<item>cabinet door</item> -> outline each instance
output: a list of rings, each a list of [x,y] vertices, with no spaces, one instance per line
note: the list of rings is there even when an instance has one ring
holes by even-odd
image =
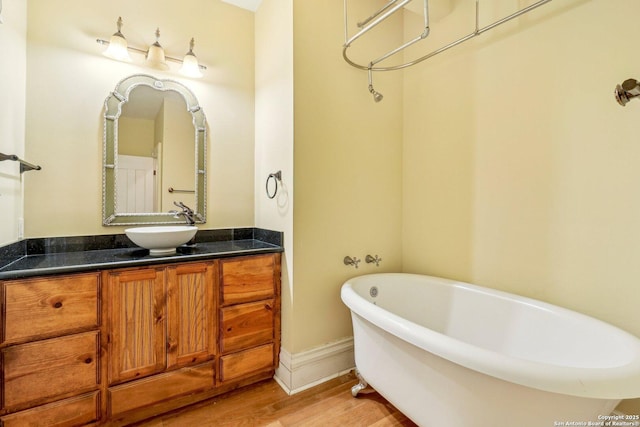
[[[168,283],[167,287],[168,297],[168,367],[172,368],[206,361],[215,358],[216,338],[215,278],[213,263],[194,263],[168,267],[167,272]]]
[[[108,328],[109,364],[109,383],[112,384],[135,378],[141,378],[164,370],[166,365],[166,353],[165,324],[166,320],[164,296],[165,292],[164,273],[162,269],[148,268],[148,269],[108,272],[107,294],[108,316],[106,320]]]

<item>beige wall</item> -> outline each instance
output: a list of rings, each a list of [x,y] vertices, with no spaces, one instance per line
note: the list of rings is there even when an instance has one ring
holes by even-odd
[[[294,274],[292,351],[298,352],[352,335],[349,313],[340,300],[339,291],[343,282],[350,277],[361,274],[385,271],[398,271],[401,267],[401,235],[402,74],[380,75],[376,80],[382,90],[388,92],[384,102],[376,104],[367,90],[367,73],[350,68],[342,59],[339,48],[344,42],[342,15],[343,1],[337,0],[319,2],[299,0],[294,2],[294,55],[295,179],[294,236],[295,267]],[[347,255],[363,259],[367,253],[379,255],[384,260],[379,268],[361,262],[359,270],[345,266],[342,259]],[[399,25],[394,25],[374,36],[380,45],[396,44],[402,35],[393,29]]]
[[[256,13],[255,23],[256,83],[255,183],[255,194],[256,226],[267,229],[283,231],[285,251],[282,260],[282,347],[291,352],[292,348],[291,329],[293,325],[292,313],[293,295],[293,204],[294,191],[293,138],[294,121],[293,108],[293,0],[264,0]],[[275,199],[268,199],[265,188],[267,177],[278,170],[282,172],[282,178]],[[275,189],[271,180],[270,189]]]
[[[163,211],[176,210],[175,202],[181,202],[189,206],[195,206],[195,193],[168,193],[168,187],[180,190],[193,191],[195,187],[193,171],[195,170],[195,156],[194,133],[192,123],[192,117],[185,107],[185,102],[181,99],[165,98],[163,111],[165,115],[163,122],[164,126],[162,144],[162,186],[161,190]],[[183,147],[191,147],[186,149]]]
[[[208,159],[209,170],[207,228],[250,226],[254,225],[254,14],[219,1],[203,0],[172,1],[168,0],[108,1],[65,0],[63,4],[47,0],[30,0],[28,10],[28,49],[26,130],[26,152],[32,162],[41,163],[44,169],[28,178],[25,189],[25,225],[27,237],[66,235],[108,234],[122,231],[120,227],[103,227],[101,223],[103,102],[121,79],[135,73],[147,73],[159,78],[175,79],[186,85],[195,93],[207,116],[209,144]],[[179,65],[171,64],[172,72],[161,72],[141,66],[142,56],[133,54],[134,62],[129,64],[106,59],[101,54],[102,48],[95,42],[95,38],[108,38],[114,31],[118,15],[124,19],[123,32],[131,45],[142,47],[153,43],[155,29],[159,25],[162,35],[160,41],[169,55],[181,57],[186,51],[191,37],[196,39],[196,53],[201,61],[209,67],[202,80],[183,79],[176,71]]]
[[[155,133],[155,120],[122,116],[118,120],[118,155],[125,155],[147,157],[152,157],[154,149]]]
[[[618,0],[614,6],[607,0],[571,0],[549,4],[527,16],[406,71],[404,92],[403,247],[404,270],[458,279],[541,299],[597,317],[640,336],[638,278],[640,274],[640,196],[640,147],[637,128],[640,117],[640,103],[634,102],[622,109],[612,98],[615,85],[640,74],[640,55],[636,55],[640,26],[623,24],[626,18],[640,14],[640,3],[633,0]],[[635,414],[640,413],[640,401],[626,402],[622,409]],[[458,22],[461,6],[439,23]],[[520,2],[513,0],[510,5],[515,9]]]
[[[2,52],[2,65],[0,65],[0,92],[2,99],[0,106],[0,152],[8,155],[15,154],[24,159],[25,88],[26,82],[26,48],[27,8],[25,2],[18,0],[4,0],[1,17],[4,23],[0,25],[0,52]],[[23,180],[30,180],[30,175],[39,172],[25,172],[21,177],[19,163],[11,161],[2,161],[0,165],[0,246],[17,241],[19,237],[19,220],[23,215]],[[35,162],[30,159],[26,157],[26,161]]]
[[[264,0],[256,15],[256,222],[258,226],[285,231],[285,256],[283,266],[283,346],[289,353],[297,353],[352,335],[348,311],[339,298],[340,285],[348,278],[362,273],[399,270],[401,265],[400,240],[401,206],[401,93],[402,75],[380,76],[380,83],[398,94],[385,104],[374,104],[368,91],[366,73],[354,70],[343,62],[336,50],[343,42],[342,21],[334,19],[342,15],[342,1],[322,2]],[[384,260],[379,269],[361,262],[359,270],[344,266],[342,260],[346,254],[363,259],[367,253],[380,255]],[[273,200],[267,199],[264,188],[266,177],[277,170],[283,170],[283,180],[279,195]],[[393,43],[400,35],[397,21],[391,28],[396,28],[376,37],[385,43]]]

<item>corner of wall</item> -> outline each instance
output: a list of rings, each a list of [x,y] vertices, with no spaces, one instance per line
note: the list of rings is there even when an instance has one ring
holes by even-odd
[[[276,372],[275,379],[288,394],[294,394],[349,372],[355,367],[353,337],[348,337],[320,347],[294,354],[289,353],[286,349],[281,349],[279,366]]]
[[[3,95],[4,102],[0,105],[0,140],[2,144],[0,151],[5,154],[12,154],[24,157],[25,146],[26,84],[26,43],[27,9],[26,2],[7,2],[2,11],[3,24],[0,24],[0,50],[5,58],[11,58],[11,66],[0,67],[0,91]],[[19,170],[18,162],[8,161],[0,162],[0,203],[3,207],[3,218],[0,222],[0,245],[11,243],[21,239],[22,218],[24,210],[23,177]]]

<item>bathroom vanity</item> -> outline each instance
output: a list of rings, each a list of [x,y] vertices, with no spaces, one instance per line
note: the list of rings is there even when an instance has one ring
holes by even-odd
[[[150,257],[138,248],[129,247],[100,250],[27,255],[0,269],[0,297],[2,314],[0,349],[2,379],[0,421],[4,427],[31,425],[56,426],[99,425],[125,425],[182,407],[273,376],[277,365],[280,345],[280,299],[281,245],[251,238],[198,243],[197,248],[164,257]]]

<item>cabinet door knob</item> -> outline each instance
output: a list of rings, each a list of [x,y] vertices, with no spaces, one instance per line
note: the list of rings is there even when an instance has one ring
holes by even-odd
[[[63,306],[62,302],[59,301],[57,302],[53,305],[54,308],[58,309],[62,307]]]
[[[272,308],[270,304],[265,304],[265,309],[270,311],[271,309],[272,311]]]
[[[87,364],[91,364],[93,360],[92,359],[91,357],[87,358],[83,361]]]

